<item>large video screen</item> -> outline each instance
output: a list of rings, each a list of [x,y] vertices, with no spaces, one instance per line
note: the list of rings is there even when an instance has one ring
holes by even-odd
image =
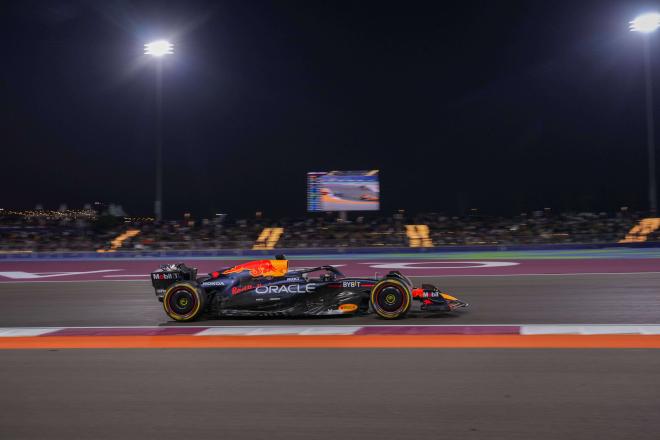
[[[372,211],[379,210],[379,182],[378,169],[368,171],[344,171],[308,172],[308,211],[312,212],[325,211]]]

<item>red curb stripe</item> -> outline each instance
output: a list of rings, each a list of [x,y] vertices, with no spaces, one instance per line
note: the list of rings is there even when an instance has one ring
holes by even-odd
[[[452,334],[461,335],[516,335],[520,334],[521,326],[498,326],[494,325],[490,326],[449,325],[447,326],[366,326],[357,331],[354,335],[441,335],[445,334],[448,335]]]

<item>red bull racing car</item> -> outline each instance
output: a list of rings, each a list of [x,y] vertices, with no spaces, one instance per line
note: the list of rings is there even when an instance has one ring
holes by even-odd
[[[288,261],[280,254],[273,260],[261,260],[242,264],[198,277],[197,270],[181,263],[164,265],[151,274],[152,285],[168,316],[177,321],[193,321],[205,315],[213,317],[246,316],[310,316],[366,314],[372,312],[385,319],[396,319],[407,315],[414,300],[420,302],[420,310],[426,312],[451,312],[469,305],[431,285],[424,284],[419,288],[414,288],[411,280],[395,270],[380,278],[347,277],[332,266],[322,266],[310,268],[289,269]]]

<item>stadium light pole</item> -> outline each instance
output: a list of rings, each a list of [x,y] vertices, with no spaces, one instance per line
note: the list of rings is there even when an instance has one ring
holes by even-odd
[[[649,195],[649,208],[653,216],[657,213],[656,176],[655,153],[654,126],[653,97],[653,86],[652,82],[650,40],[651,36],[660,26],[660,13],[653,12],[640,15],[630,22],[630,31],[643,33],[644,43],[644,53],[646,93],[646,112],[647,134],[649,185],[648,191]]]
[[[157,40],[144,45],[145,54],[156,58],[156,129],[157,143],[156,166],[156,195],[154,205],[154,214],[157,221],[162,221],[162,177],[163,172],[162,167],[162,56],[173,54],[173,44],[166,40]]]

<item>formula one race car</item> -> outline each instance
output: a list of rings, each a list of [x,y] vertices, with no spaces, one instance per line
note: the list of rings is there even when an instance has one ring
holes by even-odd
[[[261,260],[242,264],[198,278],[196,269],[181,263],[162,266],[151,274],[152,285],[168,316],[177,321],[192,321],[205,314],[215,317],[232,316],[311,316],[357,314],[366,314],[372,311],[386,319],[401,318],[407,314],[413,301],[421,302],[420,310],[427,312],[449,312],[469,306],[452,296],[441,292],[434,286],[425,284],[414,289],[411,280],[394,270],[381,279],[347,277],[334,267],[326,266],[289,270],[288,262],[281,254],[274,260]]]

